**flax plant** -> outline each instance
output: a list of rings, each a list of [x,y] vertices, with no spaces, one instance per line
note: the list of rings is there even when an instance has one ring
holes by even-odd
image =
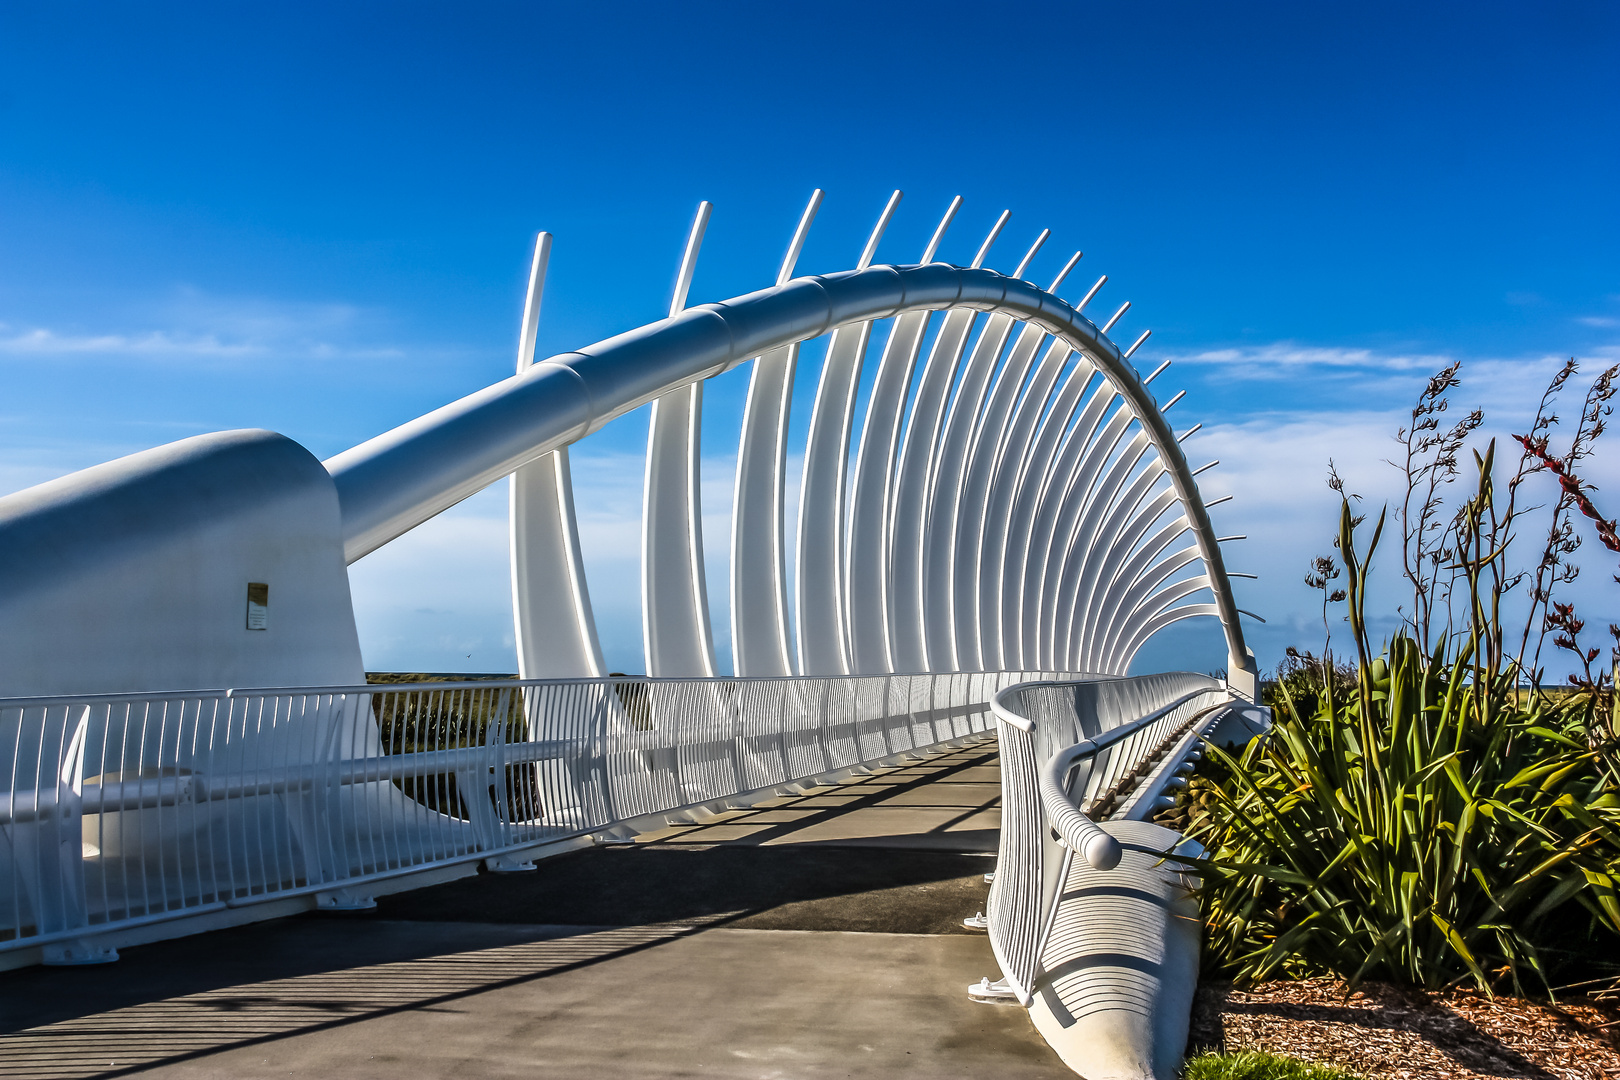
[[[1559,697],[1519,683],[1523,670],[1503,626],[1503,598],[1518,580],[1506,567],[1514,513],[1497,507],[1493,446],[1474,456],[1476,487],[1452,521],[1433,583],[1448,575],[1458,626],[1439,629],[1430,648],[1421,645],[1423,626],[1411,626],[1376,651],[1367,632],[1367,576],[1386,522],[1381,512],[1362,553],[1359,520],[1343,490],[1337,544],[1346,576],[1345,603],[1357,660],[1353,685],[1327,677],[1310,710],[1281,683],[1275,727],[1236,757],[1211,744],[1205,752],[1229,777],[1204,787],[1191,832],[1208,854],[1190,861],[1202,874],[1209,960],[1244,981],[1329,972],[1354,985],[1371,977],[1433,988],[1469,981],[1487,993],[1504,984],[1552,991],[1548,944],[1585,924],[1597,956],[1620,956],[1620,789],[1613,764],[1613,689],[1600,678]]]

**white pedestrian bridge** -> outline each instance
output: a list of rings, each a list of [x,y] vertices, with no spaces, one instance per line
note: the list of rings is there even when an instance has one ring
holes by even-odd
[[[1072,304],[1059,297],[1079,254],[1044,288],[1023,279],[1045,231],[1006,275],[984,267],[1008,217],[1003,213],[966,268],[934,261],[957,199],[914,265],[873,264],[897,191],[849,272],[795,278],[795,263],[822,198],[814,193],[772,286],[718,304],[685,305],[710,210],[699,207],[667,319],[546,360],[533,357],[551,236],[537,241],[515,375],[324,461],[271,431],[225,431],[158,447],[0,499],[0,929],[0,967],[107,962],[120,948],[306,910],[367,908],[380,895],[484,870],[519,871],[556,852],[611,842],[995,739],[1003,778],[999,853],[983,925],[1001,969],[974,996],[1024,1004],[1060,1054],[1068,1030],[1097,1045],[1086,1001],[1126,1001],[1142,1076],[1169,1069],[1152,1016],[1182,1012],[1197,966],[1170,979],[1171,963],[1087,965],[1087,935],[1116,936],[1122,919],[1155,944],[1186,930],[1185,882],[1144,853],[1161,841],[1146,824],[1212,729],[1254,724],[1255,675],[1217,537],[1167,412],[1129,358],[1110,336],[1130,304],[1099,325],[1086,316],[1106,277]],[[368,685],[350,602],[347,566],[492,483],[511,477],[511,559],[520,679]],[[602,661],[577,532],[567,447],[648,402],[642,597],[646,677],[610,677]],[[750,364],[729,542],[732,677],[718,677],[709,617],[699,477],[703,380]],[[1161,628],[1197,616],[1220,628],[1230,657],[1224,679],[1182,672],[1126,678],[1137,652]],[[791,521],[788,425],[802,347],[825,340]],[[1087,899],[1086,873],[1131,876],[1152,912]]]

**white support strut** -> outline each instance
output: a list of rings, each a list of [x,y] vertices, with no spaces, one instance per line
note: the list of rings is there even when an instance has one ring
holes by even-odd
[[[642,564],[643,632],[646,668],[648,675],[713,677],[716,671],[708,607],[702,537],[701,490],[701,455],[702,379],[694,379],[663,394],[654,401],[650,423],[644,487]],[[670,307],[671,319],[683,310],[713,205],[701,202],[688,237]]]
[[[602,676],[605,670],[582,561],[566,445],[518,468],[511,476],[509,513],[511,574],[517,662],[521,678]],[[543,231],[537,238],[526,297],[516,368],[519,376],[533,364],[541,304],[552,241],[552,234]]]
[[[778,347],[755,359],[744,411],[734,486],[731,549],[731,604],[733,669],[738,676],[785,676],[795,674],[788,619],[785,543],[785,479],[788,423],[800,342]],[[812,193],[775,280],[779,286],[790,280],[824,194],[819,188]]]

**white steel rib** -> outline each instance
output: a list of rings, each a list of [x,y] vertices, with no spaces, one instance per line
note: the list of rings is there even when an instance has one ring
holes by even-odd
[[[1066,488],[1062,493],[1053,534],[1047,548],[1045,564],[1038,571],[1040,585],[1039,628],[1041,654],[1049,656],[1058,654],[1056,612],[1060,597],[1062,571],[1074,543],[1080,534],[1081,516],[1096,498],[1099,473],[1113,457],[1127,429],[1138,420],[1127,402],[1122,400],[1115,412],[1097,433],[1097,437],[1085,450]]]
[[[867,319],[836,327],[830,339],[814,403],[804,457],[798,517],[795,579],[797,640],[800,675],[839,675],[851,672],[845,581],[844,534],[846,478],[856,394],[873,320]],[[871,261],[903,193],[897,190],[891,195],[860,256],[857,272],[864,270]]]
[[[1124,628],[1129,625],[1143,601],[1165,581],[1195,561],[1198,556],[1196,546],[1188,546],[1163,559],[1149,571],[1145,572],[1117,599],[1118,607],[1115,611],[1109,612],[1090,637],[1089,654],[1094,662],[1103,663],[1111,647],[1123,634]]]
[[[1060,656],[1078,647],[1075,619],[1084,574],[1093,555],[1109,543],[1111,523],[1117,524],[1117,516],[1129,511],[1158,477],[1151,459],[1151,443],[1146,431],[1139,431],[1093,487],[1093,493],[1078,523],[1058,580],[1057,602],[1054,611],[1055,650]]]
[[[999,598],[1002,608],[1003,644],[1003,658],[1024,656],[1022,628],[1025,567],[1030,556],[1031,533],[1041,500],[1051,478],[1054,458],[1087,386],[1095,375],[1095,369],[1087,359],[1076,354],[1062,385],[1040,425],[1025,466],[1017,482],[1017,491],[1008,519],[1005,542],[1005,559]]]
[[[1097,432],[1106,411],[1118,397],[1117,392],[1105,378],[1092,392],[1073,423],[1064,434],[1056,459],[1040,492],[1030,533],[1030,550],[1026,553],[1020,607],[1022,655],[1036,657],[1043,655],[1044,642],[1040,629],[1040,617],[1044,602],[1045,572],[1057,534],[1057,520],[1065,506],[1067,492],[1083,459],[1083,453]]]
[[[906,267],[872,266],[845,273],[793,280],[731,301],[681,310],[670,318],[586,348],[538,362],[525,371],[329,460],[339,493],[347,554],[351,561],[492,482],[651,400],[692,402],[692,396],[671,394],[753,358],[830,332],[859,339],[872,321],[941,309],[989,314],[945,423],[925,511],[928,524],[956,520],[955,498],[970,467],[969,453],[996,363],[1015,322],[1028,322],[1036,336],[1050,334],[1097,366],[1109,384],[1075,418],[1050,470],[1040,463],[1053,439],[1037,435],[1018,471],[1048,473],[1019,482],[1020,493],[1034,483],[1044,488],[1030,516],[1031,552],[1024,558],[1021,654],[1056,656],[1055,621],[1065,568],[1085,564],[1071,544],[1088,542],[1132,470],[1121,471],[1114,451],[1133,422],[1169,469],[1171,485],[1188,514],[1215,603],[1165,608],[1165,589],[1144,598],[1109,660],[1125,664],[1152,628],[1206,609],[1218,613],[1227,636],[1231,671],[1253,671],[1213,531],[1173,432],[1119,348],[1074,308],[1036,286],[982,269],[933,264]],[[824,373],[819,403],[831,419],[811,423],[833,439],[806,459],[827,465],[830,481],[801,499],[800,552],[807,537],[824,537],[834,544],[817,598],[833,611],[814,634],[805,632],[810,604],[800,605],[800,671],[848,669],[837,610],[848,589],[837,550],[841,463],[847,460],[850,401],[862,349],[835,344],[844,369]],[[683,664],[709,645],[698,557],[688,559],[684,606],[692,627]],[[663,491],[685,486],[695,522],[696,411],[673,428],[686,433],[677,481],[654,476]],[[1001,454],[1006,441],[989,437],[1006,420],[994,413],[981,441]],[[693,529],[679,529],[668,544],[699,551]],[[921,594],[924,623],[942,602],[937,589]],[[930,640],[929,667],[950,668],[958,657],[936,655]],[[934,551],[937,536],[925,532],[922,544],[949,563],[950,545]],[[801,563],[800,598],[805,599],[811,559]],[[1099,428],[1098,421],[1118,396],[1123,407]],[[1042,523],[1051,523],[1057,543],[1043,544]],[[667,671],[670,658],[650,652],[649,661]],[[1027,633],[1033,595],[1036,635]],[[927,427],[919,428],[917,446],[926,444]],[[1063,628],[1072,648],[1083,644]],[[652,447],[661,461],[669,447]]]
[[[852,485],[846,564],[852,674],[875,674],[906,669],[895,665],[890,638],[892,581],[890,573],[890,527],[895,509],[895,474],[903,414],[916,363],[932,311],[908,312],[893,321],[867,403]],[[928,264],[959,204],[953,203],[936,229],[920,262]]]
[[[650,422],[644,486],[642,563],[643,635],[648,675],[713,677],[716,672],[707,598],[701,511],[701,432],[703,381],[693,380],[655,399]],[[684,307],[713,205],[705,201],[698,207],[681,262],[669,313],[673,319]]]
[[[1060,608],[1059,618],[1082,650],[1089,649],[1089,634],[1093,627],[1092,602],[1097,590],[1109,582],[1129,553],[1131,545],[1164,511],[1154,509],[1151,503],[1145,511],[1143,505],[1166,471],[1163,462],[1151,456],[1143,465],[1094,531],[1095,542],[1087,545],[1082,555],[1077,548],[1078,568],[1074,593],[1065,597],[1068,608],[1067,616]]]
[[[951,557],[951,609],[953,614],[958,666],[970,669],[984,669],[985,663],[980,650],[977,583],[986,497],[1005,433],[1006,421],[1028,375],[1031,363],[1046,335],[1038,326],[1023,323],[1004,363],[997,370],[973,426],[962,465],[962,491],[956,502]],[[1012,275],[1022,279],[1029,265],[1050,234],[1043,229]]]
[[[972,559],[978,579],[974,608],[979,634],[979,665],[993,670],[1003,664],[1000,592],[1003,579],[1003,561],[1011,503],[1026,464],[1037,420],[1044,414],[1057,379],[1073,351],[1063,341],[1052,341],[1029,379],[1028,386],[1003,427],[987,466],[982,466],[981,474],[987,477],[977,542]],[[1055,294],[1082,256],[1077,251],[1059,272],[1045,291]]]
[[[567,446],[562,446],[517,469],[511,476],[509,498],[510,551],[516,652],[520,678],[597,677],[606,674],[580,552]],[[552,234],[543,232],[537,237],[522,321],[516,369],[519,376],[533,364],[541,304],[552,241]]]
[[[744,411],[734,486],[731,549],[731,633],[734,674],[741,676],[783,676],[795,674],[788,619],[785,547],[785,478],[788,428],[794,379],[801,342],[776,347],[755,360]],[[778,287],[791,279],[824,193],[819,187],[811,195],[777,275]]]
[[[928,670],[930,666],[925,631],[923,558],[930,485],[950,391],[960,370],[969,335],[978,313],[970,308],[947,311],[917,386],[898,461],[889,549],[891,596],[890,652],[897,670]],[[959,196],[951,205],[922,262],[931,262],[944,228],[960,207]],[[1004,212],[980,248],[986,253],[1008,217]]]
[[[1110,544],[1110,553],[1102,571],[1105,587],[1092,589],[1088,607],[1079,617],[1083,625],[1082,634],[1088,642],[1088,655],[1100,652],[1098,642],[1111,631],[1113,615],[1122,593],[1132,590],[1164,548],[1180,534],[1160,530],[1138,547],[1141,540],[1176,502],[1173,489],[1165,488],[1154,495],[1145,507],[1133,514],[1131,521]],[[1181,517],[1181,531],[1185,529],[1185,518]]]

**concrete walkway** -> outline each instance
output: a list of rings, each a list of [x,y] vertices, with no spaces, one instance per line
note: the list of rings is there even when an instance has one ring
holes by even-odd
[[[998,822],[994,749],[970,749],[727,815],[711,824],[670,828],[625,846],[589,849],[543,862],[536,873],[479,876],[381,899],[376,912],[296,918],[126,950],[120,963],[98,968],[23,970],[0,975],[0,1077],[514,1077],[1073,1077],[1036,1033],[1023,1009],[971,1004],[964,987],[997,971],[985,937],[962,930],[959,919],[983,907]]]

